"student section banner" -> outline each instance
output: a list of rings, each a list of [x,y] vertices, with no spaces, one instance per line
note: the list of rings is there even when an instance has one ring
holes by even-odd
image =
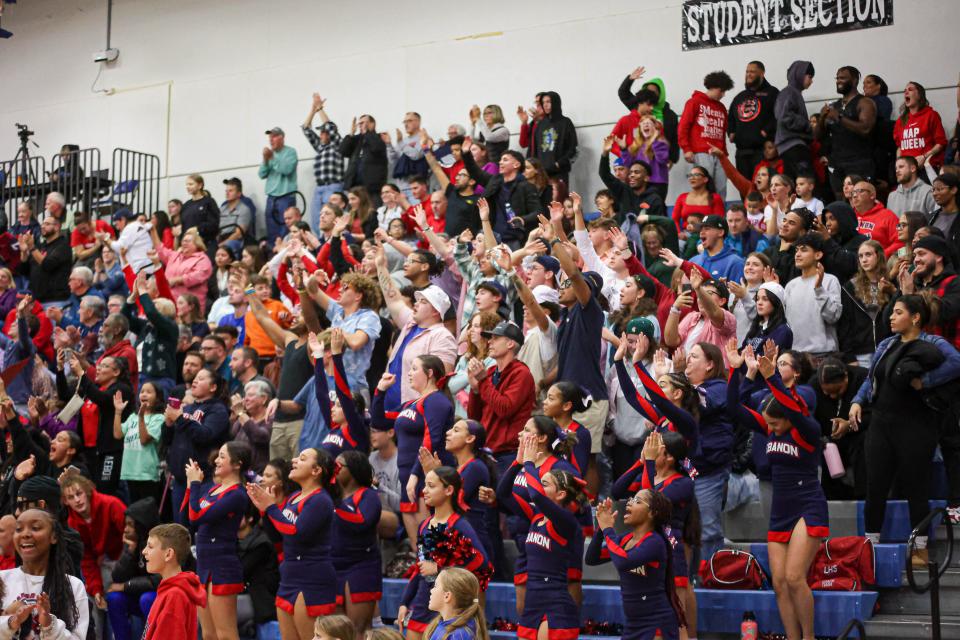
[[[718,47],[851,30],[893,25],[893,0],[684,0],[682,18],[682,46],[684,50],[692,50]]]

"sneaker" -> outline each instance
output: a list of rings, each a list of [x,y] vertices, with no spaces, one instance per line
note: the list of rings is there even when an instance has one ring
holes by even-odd
[[[951,524],[960,524],[960,506],[947,507],[947,513]]]
[[[914,568],[925,568],[928,566],[929,558],[928,550],[924,548],[922,549],[914,549],[911,555],[911,562]]]

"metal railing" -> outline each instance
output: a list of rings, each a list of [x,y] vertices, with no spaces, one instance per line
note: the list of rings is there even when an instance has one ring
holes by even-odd
[[[111,213],[122,207],[127,207],[137,214],[144,213],[150,215],[159,209],[160,199],[160,158],[156,155],[120,148],[115,148],[112,155],[111,172],[113,187],[111,201],[100,207]]]
[[[0,207],[5,215],[5,224],[14,224],[18,218],[16,212],[20,203],[25,201],[30,203],[34,212],[38,214],[43,211],[46,197],[55,190],[47,179],[46,160],[41,156],[35,156],[24,159],[18,158],[0,163]]]
[[[857,637],[861,640],[866,640],[867,637],[865,627],[861,620],[854,618],[849,621],[848,623],[837,637],[836,640],[848,640],[851,632],[855,629],[857,630]]]
[[[101,156],[99,148],[89,148],[85,149],[76,149],[55,154],[51,159],[51,170],[49,176],[51,186],[65,197],[67,206],[79,211],[90,212],[93,201],[109,193],[112,184],[107,171],[101,168]]]
[[[940,579],[951,565],[953,556],[953,540],[954,536],[949,514],[945,508],[938,508],[931,511],[917,527],[912,531],[908,541],[908,555],[906,567],[908,583],[915,593],[922,594],[929,591],[931,604],[932,640],[941,640],[941,620],[939,590]],[[943,562],[939,567],[935,561],[928,560],[927,567],[929,579],[926,584],[918,586],[915,579],[912,558],[915,547],[917,536],[928,532],[932,524],[937,518],[941,518],[945,526],[946,533],[947,553]]]

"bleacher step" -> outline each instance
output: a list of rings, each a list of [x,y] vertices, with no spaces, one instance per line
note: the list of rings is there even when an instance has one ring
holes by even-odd
[[[915,616],[910,616],[891,614],[879,614],[864,622],[868,638],[888,638],[900,640],[929,640],[933,634],[928,605],[927,613]],[[941,619],[941,639],[946,640],[960,640],[960,615],[943,615]]]

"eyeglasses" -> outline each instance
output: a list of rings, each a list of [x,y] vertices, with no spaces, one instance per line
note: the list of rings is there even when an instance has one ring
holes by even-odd
[[[568,279],[559,284],[559,289],[561,290],[566,289],[572,286],[572,280]]]
[[[907,228],[909,225],[908,223],[902,222],[898,222],[896,226],[899,229]]]
[[[426,262],[421,260],[419,260],[412,258],[408,258],[403,262],[406,264],[426,264]]]
[[[693,172],[686,174],[687,179],[694,178],[706,178],[706,175],[698,172]]]
[[[852,190],[852,194],[856,195],[858,194],[865,193],[869,193],[869,190],[864,188],[856,189],[856,188]]]
[[[637,496],[633,496],[627,500],[627,505],[634,505],[643,504],[649,508],[649,502],[643,500]]]

